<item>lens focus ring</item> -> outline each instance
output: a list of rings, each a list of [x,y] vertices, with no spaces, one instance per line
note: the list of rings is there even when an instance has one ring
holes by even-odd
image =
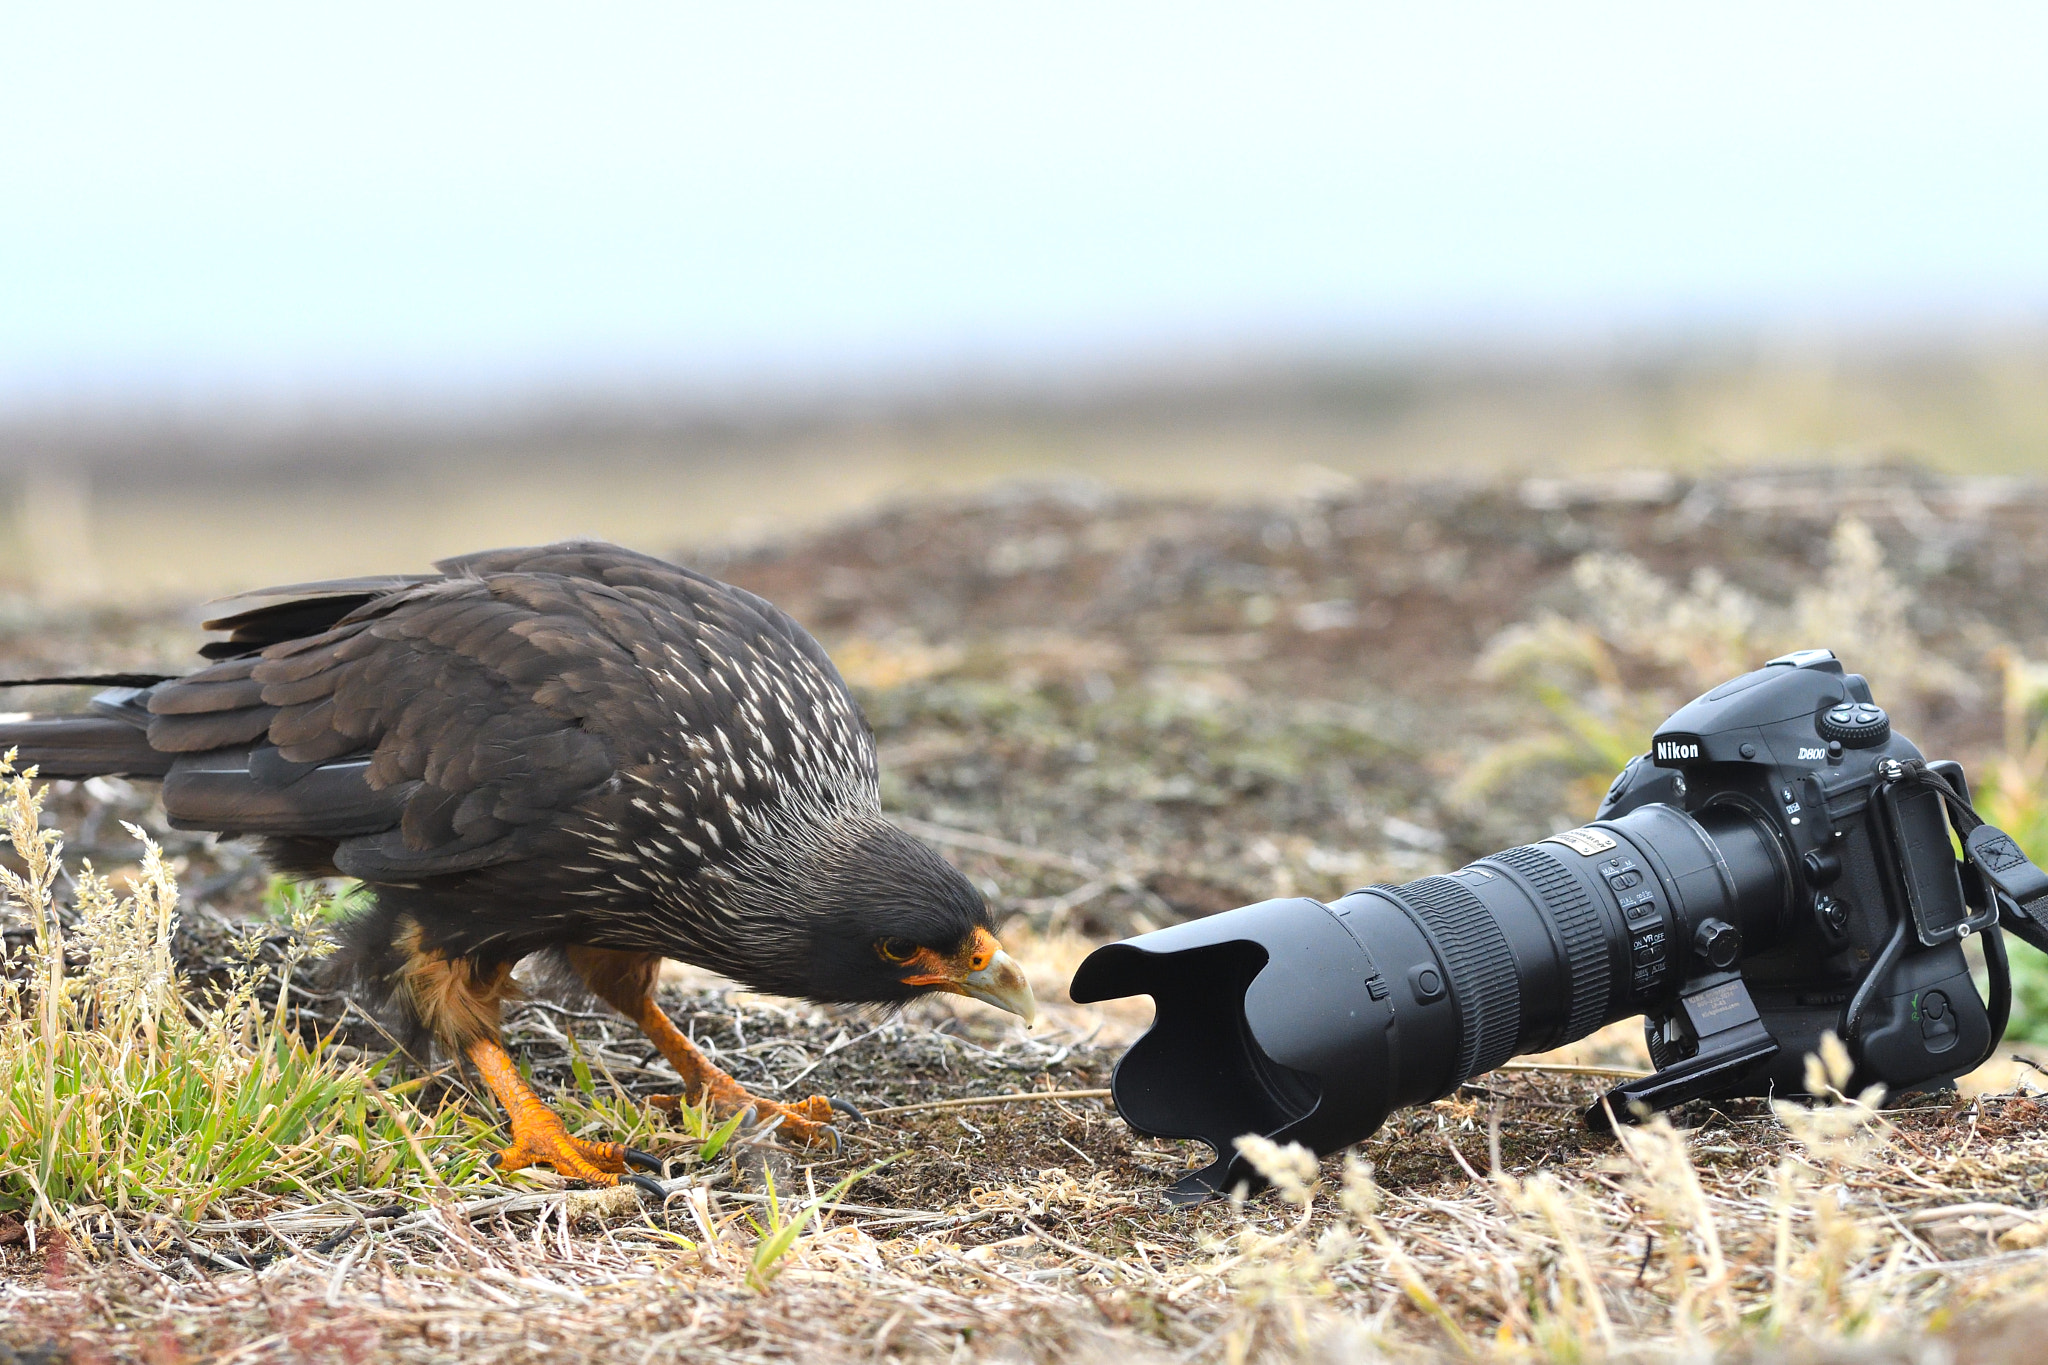
[[[1521,1017],[1520,982],[1511,947],[1492,914],[1472,892],[1452,877],[1436,876],[1382,890],[1398,897],[1434,946],[1447,971],[1459,1017],[1460,1041],[1456,1076],[1458,1082],[1496,1067],[1516,1053]]]
[[[1607,937],[1598,908],[1578,877],[1556,856],[1537,846],[1520,846],[1492,856],[1488,861],[1502,864],[1529,882],[1550,914],[1565,949],[1570,983],[1570,1013],[1564,1037],[1579,1038],[1599,1027],[1607,1019],[1613,975]]]

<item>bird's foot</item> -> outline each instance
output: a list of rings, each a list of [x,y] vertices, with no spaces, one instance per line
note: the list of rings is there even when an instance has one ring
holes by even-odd
[[[682,1078],[686,1095],[652,1096],[649,1103],[671,1114],[685,1104],[702,1104],[717,1122],[733,1115],[752,1112],[751,1127],[757,1132],[769,1130],[792,1144],[836,1150],[840,1146],[838,1130],[830,1123],[837,1109],[858,1120],[862,1116],[847,1102],[817,1095],[789,1104],[757,1098],[717,1065],[669,1019],[650,995],[640,1001],[635,1015],[643,1029]]]
[[[552,1165],[557,1176],[594,1185],[615,1185],[624,1177],[628,1184],[652,1188],[658,1195],[665,1192],[646,1177],[626,1174],[630,1166],[639,1166],[640,1171],[662,1171],[662,1162],[621,1142],[587,1142],[582,1138],[573,1138],[555,1111],[537,1106],[512,1118],[512,1145],[491,1158],[498,1171],[521,1171],[528,1166]]]
[[[552,1166],[559,1175],[596,1184],[611,1185],[627,1168],[622,1143],[585,1141],[568,1134],[558,1118],[551,1124],[515,1124],[514,1142],[491,1158],[491,1164],[499,1170],[512,1171],[543,1164]]]
[[[663,1164],[652,1156],[614,1142],[591,1142],[571,1136],[561,1118],[535,1095],[495,1037],[472,1041],[465,1053],[506,1111],[512,1130],[512,1144],[491,1158],[489,1165],[506,1172],[544,1163],[563,1177],[600,1186],[630,1183],[662,1200],[667,1193],[660,1184],[644,1175],[628,1174],[628,1167],[661,1172]]]
[[[751,1112],[753,1118],[747,1126],[756,1131],[771,1130],[779,1137],[797,1145],[838,1149],[839,1132],[831,1123],[836,1109],[852,1109],[849,1105],[819,1095],[788,1104],[757,1098],[730,1080],[726,1086],[712,1086],[709,1098],[710,1113],[721,1120],[737,1113]],[[686,1099],[675,1095],[650,1095],[650,1105],[674,1115]]]
[[[660,1172],[663,1163],[649,1155],[615,1142],[594,1142],[572,1136],[556,1113],[537,1103],[514,1114],[512,1144],[491,1158],[490,1165],[504,1172],[546,1163],[563,1177],[600,1186],[615,1186],[623,1180],[662,1195],[661,1188],[645,1177],[626,1174],[630,1167]]]

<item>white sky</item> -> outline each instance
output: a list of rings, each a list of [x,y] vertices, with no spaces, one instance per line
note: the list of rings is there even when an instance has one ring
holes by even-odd
[[[1371,343],[1707,326],[2032,322],[2048,307],[2048,7],[2012,5],[892,5],[46,4],[0,0],[0,406],[89,399],[461,391],[635,381],[684,383],[1029,364],[1236,344]]]

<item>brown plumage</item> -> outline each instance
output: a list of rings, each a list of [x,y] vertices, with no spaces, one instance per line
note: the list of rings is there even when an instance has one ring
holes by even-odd
[[[830,1103],[819,1096],[786,1106],[752,1098],[710,1064],[652,1003],[658,961],[674,957],[730,975],[757,989],[825,1001],[892,1004],[935,989],[967,994],[1031,1016],[1029,987],[996,942],[983,899],[957,871],[880,817],[873,739],[838,673],[814,638],[764,599],[687,569],[595,541],[480,553],[440,563],[437,574],[313,583],[243,595],[262,601],[209,624],[208,666],[183,677],[101,693],[90,714],[0,725],[0,741],[53,777],[109,773],[162,778],[166,814],[176,827],[259,837],[273,866],[296,875],[354,875],[375,890],[374,907],[349,927],[356,972],[418,1031],[474,1063],[513,1116],[514,1140],[504,1162],[549,1161],[565,1174],[610,1184],[633,1153],[571,1139],[523,1085],[498,1043],[498,1015],[519,959],[548,952],[646,1031],[683,1076],[685,1095],[726,1110],[746,1105],[799,1141],[829,1140]]]

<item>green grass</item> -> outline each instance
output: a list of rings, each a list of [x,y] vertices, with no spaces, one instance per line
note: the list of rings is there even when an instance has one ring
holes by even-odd
[[[2004,684],[2005,736],[2003,751],[1979,776],[1972,802],[1987,821],[2011,835],[2034,861],[2048,866],[2048,669],[2011,657],[2006,662]],[[2008,1039],[2048,1045],[2048,956],[2006,935],[2013,985],[2013,1007]]]
[[[273,1006],[258,1003],[270,970],[257,961],[255,938],[247,941],[222,993],[201,1000],[183,982],[170,954],[178,889],[156,846],[147,839],[139,872],[125,897],[87,864],[74,876],[76,914],[67,933],[54,892],[62,874],[60,833],[40,827],[43,792],[8,763],[0,768],[0,817],[21,869],[0,868],[14,908],[34,929],[33,946],[0,987],[0,1207],[56,1224],[83,1207],[165,1210],[193,1218],[255,1191],[322,1198],[339,1187],[411,1190],[477,1175],[483,1158],[474,1120],[456,1105],[423,1114],[381,1087],[381,1066],[341,1060],[321,1040],[308,1044],[289,1023],[291,968],[331,948],[321,926],[328,907],[319,897],[294,897],[284,915],[294,934]],[[67,973],[67,950],[84,965]]]
[[[633,1098],[598,1058],[596,1072],[572,1035],[568,1040],[572,1085],[555,1093],[549,1101],[572,1135],[593,1140],[615,1141],[641,1148],[670,1145],[679,1137],[697,1145],[694,1155],[686,1152],[682,1159],[709,1163],[723,1154],[745,1121],[744,1111],[721,1120],[704,1104],[679,1103],[673,1111],[660,1111]],[[520,1064],[530,1084],[535,1080],[524,1063]],[[483,1132],[494,1134],[499,1131],[491,1125],[482,1125]]]
[[[11,755],[0,763],[0,838],[13,846],[17,868],[0,865],[12,912],[26,918],[34,942],[0,979],[0,1209],[52,1228],[99,1207],[119,1213],[164,1212],[189,1220],[221,1215],[260,1196],[322,1200],[353,1190],[374,1191],[380,1200],[425,1197],[431,1190],[494,1180],[486,1159],[507,1140],[499,1118],[453,1098],[428,1111],[413,1100],[432,1076],[386,1085],[387,1057],[367,1064],[321,1037],[308,1042],[293,1016],[291,986],[296,967],[333,950],[328,926],[351,909],[361,890],[272,884],[260,919],[227,967],[224,986],[201,994],[184,981],[171,954],[179,891],[157,845],[131,825],[145,853],[125,896],[87,864],[75,870],[72,913],[60,915],[56,889],[65,876],[60,831],[42,828],[43,792],[32,770],[15,772]],[[668,1118],[633,1099],[599,1059],[587,1058],[570,1039],[573,1084],[552,1099],[572,1134],[648,1147],[686,1143],[683,1161],[709,1163],[728,1151],[745,1116],[723,1119],[687,1103]],[[818,1208],[843,1193],[844,1185],[795,1213],[770,1207],[761,1284]],[[258,950],[281,926],[290,945],[281,964],[264,964]]]
[[[745,1275],[746,1285],[758,1292],[765,1292],[782,1268],[782,1264],[799,1239],[814,1223],[825,1207],[839,1200],[853,1184],[880,1168],[881,1162],[846,1175],[828,1191],[792,1208],[776,1192],[772,1170],[766,1173],[766,1200],[760,1207],[762,1216],[746,1215],[747,1221],[757,1234],[757,1241]]]
[[[350,879],[330,879],[324,882],[305,882],[273,874],[265,889],[262,902],[264,913],[271,919],[288,927],[312,922],[325,930],[341,923],[369,907],[373,894],[363,883]]]

